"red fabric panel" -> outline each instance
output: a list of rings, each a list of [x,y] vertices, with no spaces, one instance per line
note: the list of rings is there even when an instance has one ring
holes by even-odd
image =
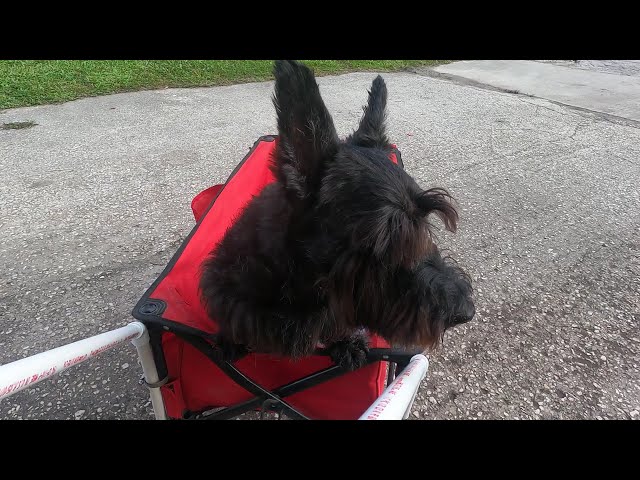
[[[201,221],[171,270],[152,292],[150,298],[165,300],[167,306],[161,317],[209,333],[214,333],[217,329],[200,303],[198,287],[201,263],[249,201],[275,179],[269,168],[269,160],[277,141],[260,141],[244,163],[225,185],[216,185],[205,190],[194,198],[191,205],[196,221]],[[171,333],[163,336],[163,349],[172,382],[162,388],[168,415],[173,418],[180,418],[184,409],[197,411],[207,407],[232,405],[249,399],[253,396],[231,380],[200,352]],[[319,419],[357,419],[383,391],[386,372],[386,366],[382,361],[287,397],[290,404],[309,417]],[[285,358],[261,354],[251,354],[235,363],[241,371],[265,388],[275,388],[330,366],[331,362],[328,357],[316,356],[297,361]],[[372,337],[371,347],[388,347],[387,343],[379,337]],[[390,159],[397,164],[396,156],[391,153]]]
[[[253,195],[257,195],[265,186],[275,180],[269,168],[269,156],[276,143],[263,141],[259,143],[237,172],[226,184],[190,239],[168,275],[158,285],[150,297],[164,300],[168,304],[163,314],[163,318],[187,325],[205,332],[213,333],[218,329],[208,317],[200,301],[198,288],[201,264],[222,237],[236,216],[240,214]],[[195,203],[202,204],[202,198]]]
[[[196,222],[198,222],[208,207],[222,189],[224,186],[224,184],[219,184],[211,187],[199,193],[192,201],[191,206],[194,216]]]
[[[180,418],[184,410],[198,411],[211,406],[227,406],[251,399],[253,395],[228,378],[218,367],[196,349],[172,334],[165,334],[163,338],[163,349],[169,371],[169,378],[177,380],[161,388],[169,418]],[[341,420],[357,419],[383,391],[386,368],[383,362],[378,362],[285,398],[292,406],[311,418]],[[265,388],[273,389],[333,365],[327,356],[312,356],[296,362],[288,358],[261,354],[252,354],[238,361],[235,365],[245,374]],[[384,347],[389,346],[377,337],[372,340],[372,347]]]

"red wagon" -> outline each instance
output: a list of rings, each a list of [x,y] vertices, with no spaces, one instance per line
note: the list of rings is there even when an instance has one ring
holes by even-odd
[[[0,367],[0,399],[131,338],[138,349],[147,385],[150,389],[156,418],[185,419],[229,419],[250,411],[274,411],[296,419],[349,419],[406,418],[420,383],[428,368],[428,360],[419,352],[409,352],[392,349],[381,337],[371,336],[368,363],[357,371],[347,371],[334,364],[321,348],[312,356],[297,360],[272,355],[251,353],[231,362],[223,360],[216,343],[216,324],[209,319],[201,303],[198,290],[200,265],[247,203],[267,185],[275,180],[268,165],[278,137],[266,136],[258,139],[224,184],[211,187],[197,195],[191,203],[196,225],[160,275],[137,303],[131,314],[138,320],[126,327]],[[400,153],[395,147],[389,159],[402,166]],[[41,376],[40,370],[50,374]]]

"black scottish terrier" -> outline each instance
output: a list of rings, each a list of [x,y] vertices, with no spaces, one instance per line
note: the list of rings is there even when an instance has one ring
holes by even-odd
[[[395,346],[428,348],[438,344],[447,328],[471,320],[475,312],[470,279],[451,259],[442,257],[433,241],[428,218],[432,213],[440,218],[448,230],[455,231],[458,217],[447,190],[439,188],[424,190],[400,167],[389,160],[391,147],[385,132],[386,85],[380,75],[374,80],[359,128],[343,142],[339,139],[311,69],[298,62],[277,61],[274,68],[275,84],[274,104],[277,114],[279,135],[271,167],[277,179],[252,200],[204,264],[200,285],[203,301],[211,318],[218,322],[220,343],[241,346],[250,351],[300,357],[311,354],[321,342],[327,347],[334,361],[348,369],[358,368],[366,361],[367,341],[363,330],[378,334]]]

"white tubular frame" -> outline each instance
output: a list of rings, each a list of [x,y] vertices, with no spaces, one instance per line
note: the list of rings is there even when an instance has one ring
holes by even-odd
[[[419,387],[428,370],[429,363],[427,358],[423,354],[419,354],[412,357],[409,363],[392,383],[387,387],[383,393],[362,415],[358,420],[403,420],[407,418],[409,414]]]
[[[149,340],[149,335],[145,326],[140,322],[136,321],[118,329],[107,332],[10,363],[0,366],[0,400],[37,383],[113,348],[129,340],[136,346],[145,380],[150,389],[151,399],[156,419],[166,419],[164,404],[158,387],[159,379]]]
[[[53,376],[130,340],[136,348],[142,368],[145,381],[150,391],[151,401],[156,419],[163,420],[167,419],[164,404],[160,391],[164,379],[159,379],[150,343],[148,331],[143,323],[135,321],[121,328],[107,332],[4,365],[0,365],[0,400]],[[412,357],[408,365],[358,420],[399,420],[407,418],[421,382],[428,370],[429,362],[425,355],[419,354]]]

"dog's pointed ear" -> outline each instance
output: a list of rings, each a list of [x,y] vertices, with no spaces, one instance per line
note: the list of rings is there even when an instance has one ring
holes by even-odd
[[[425,217],[433,213],[441,219],[446,229],[452,232],[456,232],[457,224],[459,218],[456,210],[452,203],[453,200],[451,196],[445,189],[439,188],[433,188],[422,192],[416,196],[414,200],[420,214]]]
[[[382,77],[379,74],[374,80],[369,92],[368,103],[364,108],[364,113],[358,128],[346,141],[362,147],[375,147],[384,148],[389,146],[389,141],[386,135],[386,128],[385,124],[386,116],[387,90],[386,85]]]
[[[275,172],[279,180],[299,197],[304,199],[318,184],[322,164],[335,155],[339,142],[332,118],[323,102],[313,72],[304,64],[294,61],[276,61],[274,66],[275,86],[273,101],[276,110],[279,137],[275,160]]]

